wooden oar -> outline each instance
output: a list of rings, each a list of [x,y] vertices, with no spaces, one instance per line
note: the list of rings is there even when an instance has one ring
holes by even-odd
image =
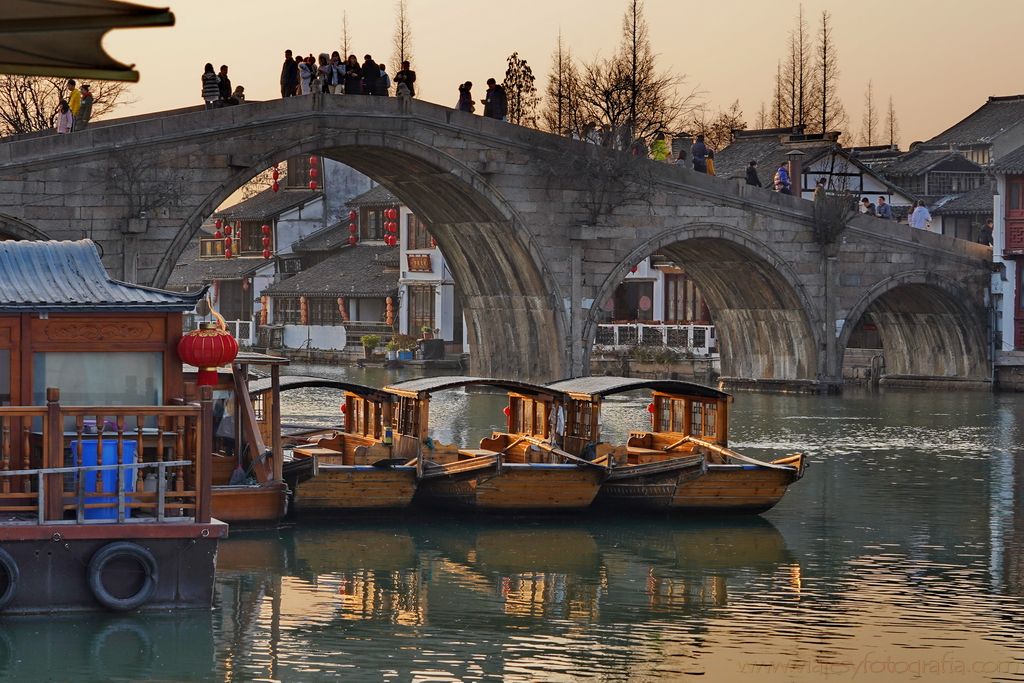
[[[522,435],[522,439],[540,448],[556,455],[566,460],[581,466],[595,467],[600,469],[609,470],[608,466],[594,461],[589,461],[557,448],[552,445],[534,438]]]
[[[794,467],[785,465],[779,465],[758,460],[721,446],[690,436],[686,438],[691,442],[708,450],[748,464],[753,464],[764,468],[782,470],[790,472],[796,471]]]

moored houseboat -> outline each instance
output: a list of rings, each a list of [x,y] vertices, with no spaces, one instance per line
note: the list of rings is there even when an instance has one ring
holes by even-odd
[[[542,386],[509,380],[457,376],[408,380],[383,388],[396,397],[394,456],[416,464],[420,477],[416,500],[430,505],[491,511],[518,511],[551,512],[583,509],[591,504],[609,469],[600,461],[588,461],[555,446],[552,442],[554,408],[561,395]],[[474,449],[441,443],[430,437],[430,403],[433,393],[469,387],[489,387],[507,391],[509,401],[506,411],[506,431],[493,433]]]
[[[182,312],[193,309],[202,293],[185,295],[109,280],[93,242],[0,241],[0,614],[101,609],[124,610],[211,606],[217,542],[227,534],[227,526],[211,516],[212,392],[200,390],[197,402],[185,403],[184,377],[176,346],[182,335]]]
[[[802,454],[792,454],[767,463],[728,449],[728,432],[730,395],[717,389],[678,380],[654,380],[596,376],[565,380],[548,385],[552,390],[565,393],[566,423],[563,446],[567,451],[581,454],[590,447],[596,455],[609,457],[614,465],[596,500],[596,504],[668,511],[764,512],[780,501],[789,485],[803,477],[805,462]],[[626,444],[612,445],[601,442],[600,413],[603,399],[607,396],[648,389],[652,397],[648,409],[652,426],[650,430],[631,432]]]
[[[342,411],[344,415],[344,425],[338,428],[308,431],[290,438],[302,440],[290,444],[292,458],[284,464],[284,477],[292,490],[292,504],[296,513],[320,513],[364,511],[399,510],[409,506],[416,490],[417,467],[392,458],[391,430],[392,416],[392,396],[375,388],[343,381],[292,377],[287,379],[290,388],[311,386],[332,387],[343,391]],[[265,381],[250,387],[254,394],[262,396],[266,386]]]

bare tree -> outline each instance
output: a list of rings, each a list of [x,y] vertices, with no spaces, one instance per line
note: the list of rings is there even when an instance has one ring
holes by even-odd
[[[735,100],[727,110],[720,110],[713,117],[706,106],[699,106],[687,122],[687,128],[693,135],[703,135],[707,146],[714,150],[721,150],[733,141],[733,130],[742,130],[747,128],[738,100]]]
[[[578,205],[585,213],[584,224],[596,225],[604,223],[618,207],[635,202],[650,204],[655,185],[653,173],[654,165],[649,163],[646,157],[632,155],[618,150],[608,149],[595,145],[582,145],[580,154],[562,154],[549,157],[547,176],[553,180],[559,178],[573,178],[579,182],[581,189]],[[552,191],[563,192],[552,186]]]
[[[899,141],[899,127],[892,97],[890,95],[888,102],[886,121],[886,128],[888,133],[890,147],[898,147]]]
[[[864,109],[862,117],[861,142],[868,146],[873,145],[877,139],[876,131],[878,124],[878,114],[874,99],[872,82],[869,79],[864,98]]]
[[[42,131],[53,128],[60,99],[68,97],[65,78],[0,75],[0,135],[11,135]],[[91,81],[93,97],[92,121],[113,111],[119,104],[127,104],[128,84],[118,81]]]
[[[396,0],[395,32],[393,39],[394,59],[393,72],[400,70],[403,62],[412,60],[412,35],[408,15],[407,0]]]
[[[755,123],[755,128],[760,129],[770,128],[771,116],[764,101],[762,101],[757,116]]]
[[[807,124],[810,117],[811,100],[812,67],[811,62],[812,48],[803,11],[802,3],[799,8],[795,27],[790,32],[789,53],[782,72],[783,84],[788,96],[785,106],[784,118],[787,124],[794,127]]]
[[[821,22],[818,28],[818,41],[815,47],[815,59],[812,89],[812,96],[815,114],[810,130],[823,133],[843,129],[847,122],[846,112],[838,95],[838,52],[832,36],[831,14],[826,10],[822,10]]]
[[[546,89],[546,101],[540,117],[541,124],[545,130],[559,135],[570,136],[574,134],[579,135],[585,122],[581,120],[580,110],[578,105],[579,73],[570,51],[563,44],[561,31],[559,33],[557,47],[552,56],[551,70]]]
[[[351,42],[349,28],[347,18],[347,11],[343,11],[342,24],[342,32],[340,37],[342,58],[344,60],[351,54],[350,49]]]
[[[777,62],[777,68],[775,78],[775,84],[772,103],[771,116],[774,127],[779,128],[783,126],[786,119],[785,106],[784,85],[782,71],[782,63],[781,60]]]
[[[507,117],[509,122],[526,126],[536,127],[536,108],[539,102],[535,85],[535,78],[526,60],[519,57],[516,51],[507,60],[508,65],[503,84],[507,99]]]

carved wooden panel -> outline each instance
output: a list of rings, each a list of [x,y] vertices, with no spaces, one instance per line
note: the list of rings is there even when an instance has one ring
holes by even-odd
[[[151,348],[155,345],[165,345],[165,318],[122,316],[70,317],[52,317],[46,320],[36,319],[32,321],[33,333],[33,346],[35,350],[58,347],[63,348],[73,347],[84,351],[111,350],[144,345]]]
[[[432,272],[431,258],[429,254],[407,254],[408,268],[409,272]]]

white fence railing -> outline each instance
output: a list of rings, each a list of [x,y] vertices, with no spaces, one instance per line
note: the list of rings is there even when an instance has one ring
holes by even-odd
[[[621,324],[602,324],[598,326],[595,342],[595,346],[611,350],[626,350],[639,346],[654,348],[662,347],[685,353],[701,356],[710,356],[718,353],[714,325],[668,325],[637,323],[623,323]]]
[[[228,330],[242,346],[251,347],[255,345],[256,339],[256,326],[251,320],[225,320]],[[191,314],[186,314],[183,319],[184,325],[184,331],[187,332],[198,327],[198,323],[202,321],[208,320],[208,318]]]

